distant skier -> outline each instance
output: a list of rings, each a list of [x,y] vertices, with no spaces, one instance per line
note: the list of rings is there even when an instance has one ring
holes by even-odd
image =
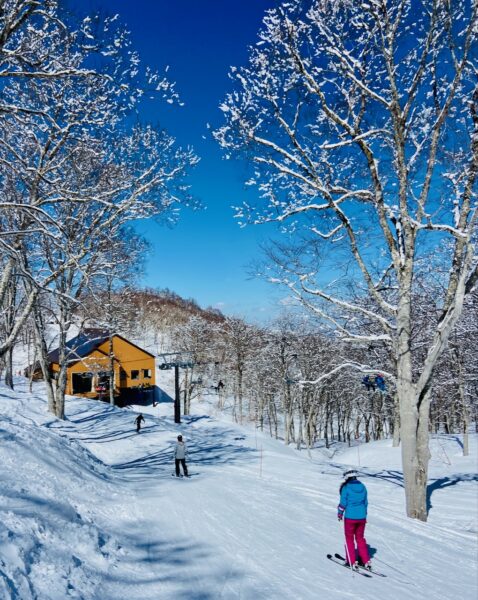
[[[186,463],[186,458],[188,454],[186,445],[183,441],[182,435],[178,435],[175,449],[174,453],[175,463],[175,471],[176,477],[180,477],[180,463],[182,466],[184,476],[188,477],[188,471]]]
[[[368,392],[369,391],[375,391],[375,382],[371,380],[370,376],[369,375],[365,375],[367,376],[363,377],[362,382],[365,386]]]
[[[370,571],[372,567],[367,545],[364,535],[366,522],[368,502],[366,486],[357,479],[357,474],[355,470],[347,470],[343,476],[344,480],[340,487],[340,502],[338,506],[338,521],[344,521],[346,560],[347,565],[356,570],[358,567],[358,563],[356,553],[364,566]]]
[[[377,374],[375,378],[375,384],[376,384],[380,391],[386,391],[386,386],[384,377],[380,374]]]
[[[141,428],[141,423],[143,422],[144,424],[145,420],[142,414],[141,413],[136,417],[135,421],[136,425],[136,429],[137,433],[139,433]]]
[[[224,386],[224,384],[221,379],[216,386],[211,386],[213,390],[217,393],[219,393],[223,390]]]

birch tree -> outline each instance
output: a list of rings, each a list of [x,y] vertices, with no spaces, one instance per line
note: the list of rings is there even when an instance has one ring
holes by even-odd
[[[478,277],[476,243],[478,151],[477,3],[472,0],[371,0],[360,2],[349,0],[293,0],[267,13],[257,44],[250,52],[249,65],[231,70],[234,87],[221,106],[226,122],[214,135],[228,154],[244,156],[252,166],[248,184],[258,187],[259,201],[237,208],[241,223],[277,222],[293,231],[307,230],[328,253],[315,269],[282,281],[308,308],[330,324],[340,338],[359,344],[381,343],[389,348],[394,368],[386,375],[396,386],[400,412],[401,444],[407,516],[427,520],[426,495],[429,455],[428,443],[430,391],[434,368],[461,313],[464,299],[475,287]],[[426,350],[416,355],[412,347],[413,293],[417,265],[424,249],[444,273],[443,294],[436,302],[441,312]],[[373,310],[355,301],[340,276],[346,274],[358,293],[374,300]],[[365,317],[374,327],[373,335],[360,329],[358,317]]]

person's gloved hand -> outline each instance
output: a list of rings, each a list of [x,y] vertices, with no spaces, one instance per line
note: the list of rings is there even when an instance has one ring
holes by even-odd
[[[343,514],[340,514],[339,512],[338,517],[338,521],[342,521],[343,519]]]

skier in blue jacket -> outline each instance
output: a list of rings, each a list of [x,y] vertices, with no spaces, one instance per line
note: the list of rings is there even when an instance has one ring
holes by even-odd
[[[344,480],[340,488],[340,502],[338,506],[338,521],[344,520],[346,563],[354,569],[358,568],[357,554],[362,563],[367,569],[371,570],[371,563],[367,545],[364,535],[367,514],[368,500],[366,487],[357,478],[357,474],[355,470],[347,470],[343,476]]]

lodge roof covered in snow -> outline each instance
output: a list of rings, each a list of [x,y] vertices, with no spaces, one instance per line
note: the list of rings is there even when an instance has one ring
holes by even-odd
[[[90,328],[84,330],[74,338],[65,343],[68,350],[68,362],[74,362],[86,357],[110,338],[110,333],[106,330],[95,328]],[[59,350],[58,348],[48,354],[49,363],[59,363]],[[154,355],[139,347],[134,344],[129,340],[120,335],[115,333],[111,337],[118,337],[147,354],[154,358]]]

